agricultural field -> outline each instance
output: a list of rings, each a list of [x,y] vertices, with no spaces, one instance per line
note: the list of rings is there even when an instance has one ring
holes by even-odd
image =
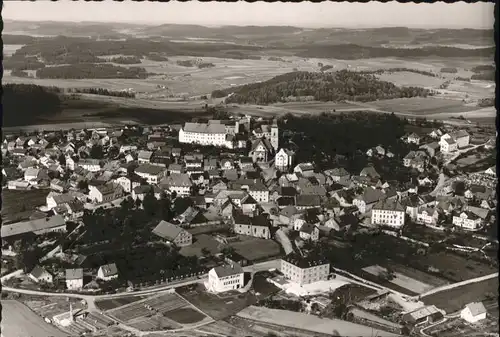
[[[194,306],[215,320],[220,320],[235,314],[243,309],[256,302],[256,297],[249,293],[238,293],[234,295],[228,295],[223,298],[214,294],[208,293],[203,285],[188,286],[177,288],[176,290],[179,294]]]
[[[221,334],[225,336],[243,337],[252,336],[259,337],[263,337],[266,333],[255,333],[248,327],[244,327],[237,325],[232,324],[233,320],[238,317],[233,316],[228,318],[228,322],[224,320],[220,320],[213,323],[211,323],[200,328],[199,331],[209,333],[213,333],[217,335]]]
[[[72,305],[73,310],[77,311],[86,308],[86,305],[79,300],[75,298],[71,298],[67,301],[65,297],[48,297],[25,295],[21,295],[21,301],[32,310],[36,313],[42,317],[46,317],[52,319],[53,317],[69,311],[69,305]]]
[[[426,292],[434,288],[433,286],[419,281],[398,272],[394,272],[394,277],[388,281],[400,287],[407,289],[417,294]],[[388,271],[383,267],[376,265],[363,268],[363,270],[375,276],[378,276],[383,273]]]
[[[497,278],[492,278],[492,279],[470,284],[436,293],[420,298],[427,305],[434,305],[450,314],[458,311],[464,308],[465,305],[472,302],[482,301],[487,300],[489,296],[493,296],[493,300],[497,298],[498,294],[499,282]]]
[[[381,100],[376,102],[366,103],[369,105],[388,111],[393,111],[396,113],[404,113],[414,115],[420,115],[424,117],[428,115],[446,113],[461,113],[476,110],[478,108],[465,106],[461,101],[438,98],[430,98],[414,97],[412,98],[405,98],[386,100]]]
[[[51,324],[47,323],[39,316],[25,305],[15,300],[1,300],[2,312],[1,332],[3,337],[23,337],[27,336],[48,337],[67,337],[67,334],[64,333]]]
[[[429,287],[438,287],[443,286],[450,283],[445,280],[438,277],[418,270],[413,268],[404,266],[399,264],[391,263],[389,265],[392,270],[406,276],[423,283],[429,285]]]
[[[96,301],[96,303],[95,303],[97,307],[104,311],[109,310],[123,306],[143,299],[147,297],[143,296],[131,296],[129,297],[113,298],[104,300]]]
[[[246,236],[240,235],[240,241],[232,242],[227,245],[234,248],[237,253],[246,259],[250,261],[259,261],[268,258],[274,257],[280,255],[280,248],[279,244],[272,240],[268,240]]]
[[[187,324],[198,323],[209,318],[202,313],[193,309],[189,303],[175,293],[169,293],[157,296],[146,298],[132,303],[128,297],[126,303],[120,307],[115,307],[106,313],[112,316],[130,326],[143,331],[178,329]],[[114,305],[116,303],[110,302],[104,302],[109,303]]]

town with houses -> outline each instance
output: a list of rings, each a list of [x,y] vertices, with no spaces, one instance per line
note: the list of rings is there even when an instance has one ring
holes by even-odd
[[[131,335],[145,336],[152,332],[171,331],[168,336],[194,335],[310,336],[300,326],[320,326],[325,319],[336,319],[334,331],[315,331],[314,336],[459,336],[498,336],[498,287],[489,284],[498,278],[496,227],[496,166],[456,174],[465,158],[479,158],[486,152],[496,151],[494,137],[478,138],[471,127],[444,124],[425,133],[409,132],[399,140],[413,149],[402,155],[375,143],[364,155],[368,158],[400,158],[401,165],[416,172],[415,179],[404,183],[383,180],[373,164],[355,172],[338,165],[321,171],[315,162],[299,162],[297,154],[302,149],[285,137],[286,120],[231,114],[228,118],[157,126],[130,125],[114,128],[3,134],[2,280],[4,290],[17,289],[36,313],[68,335],[94,334],[114,328]],[[58,293],[44,304],[32,297]],[[252,330],[251,319],[260,316],[260,330]],[[292,330],[277,329],[278,324]],[[60,310],[45,310],[50,306]]]

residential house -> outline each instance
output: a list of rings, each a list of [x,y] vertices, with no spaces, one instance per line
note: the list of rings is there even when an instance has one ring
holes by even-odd
[[[206,158],[208,159],[204,159],[203,164],[204,170],[207,171],[213,170],[217,169],[217,159],[215,158]]]
[[[404,314],[402,318],[404,322],[410,324],[414,326],[418,324],[427,323],[431,323],[436,322],[443,319],[443,313],[433,305],[429,306],[424,306],[417,309]]]
[[[385,194],[380,190],[369,187],[364,189],[363,194],[358,195],[352,199],[352,204],[357,207],[360,213],[365,213],[369,212],[376,203],[380,200],[385,197]]]
[[[336,168],[334,169],[333,169],[325,171],[325,175],[326,175],[331,178],[333,182],[338,182],[342,180],[346,180],[350,178],[350,174],[343,168]]]
[[[276,153],[275,157],[274,164],[276,168],[282,171],[288,171],[288,169],[292,167],[295,154],[293,151],[282,148]]]
[[[419,210],[419,207],[422,206],[422,202],[420,197],[417,195],[413,194],[407,196],[403,198],[401,198],[400,202],[404,209],[405,209],[405,213],[413,220],[416,221]]]
[[[190,190],[192,186],[192,182],[188,174],[174,174],[176,173],[168,175],[170,176],[163,178],[160,182],[161,187],[167,190],[171,193],[175,192],[179,196],[190,196]]]
[[[244,214],[237,211],[233,211],[233,228],[234,232],[238,234],[251,236],[266,239],[270,239],[271,236],[270,231],[271,226],[269,220],[266,216],[262,215],[257,216],[252,218]]]
[[[416,222],[422,224],[432,226],[436,226],[437,223],[439,218],[439,214],[436,208],[424,207],[422,207],[418,209],[416,217]]]
[[[304,223],[301,227],[299,231],[299,235],[301,239],[305,240],[318,241],[319,239],[319,229],[315,225],[308,223]]]
[[[461,228],[465,230],[474,231],[476,231],[482,228],[483,223],[480,217],[473,213],[469,211],[464,211],[466,212],[457,213],[453,215],[453,219],[452,221],[453,225],[454,225]]]
[[[99,267],[97,275],[97,279],[99,279],[105,281],[109,281],[113,279],[115,279],[119,276],[117,267],[115,263],[113,263],[109,264],[103,265]]]
[[[100,163],[98,159],[80,159],[77,166],[82,167],[82,168],[91,172],[97,172],[101,170],[101,168]]]
[[[123,197],[123,188],[119,185],[115,183],[112,182],[96,186],[89,185],[89,198],[94,202],[99,203],[103,203],[110,202],[119,198]]]
[[[68,290],[82,290],[84,281],[83,276],[83,270],[82,268],[79,268],[75,269],[66,269],[66,286]]]
[[[271,144],[268,139],[264,138],[259,138],[252,143],[251,149],[248,155],[250,157],[251,157],[254,162],[268,162],[273,152],[273,149]]]
[[[440,150],[441,152],[446,154],[456,152],[458,149],[458,145],[456,141],[454,139],[450,138],[445,138],[440,141]]]
[[[380,178],[380,174],[377,172],[373,166],[367,166],[361,171],[359,175],[362,177],[369,177],[374,179],[378,179]]]
[[[425,152],[423,151],[411,151],[403,158],[403,163],[405,167],[411,167],[416,169],[421,172],[423,172],[427,163],[427,156]]]
[[[481,302],[474,302],[467,304],[460,314],[460,317],[469,323],[473,324],[485,319],[486,319],[487,315],[487,311],[483,303]]]
[[[420,136],[415,133],[412,133],[406,137],[406,142],[408,143],[412,143],[418,145],[419,145],[421,139]]]
[[[181,164],[175,164],[173,163],[168,166],[168,170],[169,174],[180,174],[184,173],[183,168]]]
[[[314,175],[314,165],[311,163],[301,163],[297,165],[296,165],[293,171],[293,172],[297,174],[298,173],[305,177],[311,176]]]
[[[377,202],[372,208],[371,220],[371,224],[381,225],[385,225],[397,228],[401,228],[405,223],[405,210],[399,201],[397,200],[382,199]]]
[[[248,188],[248,193],[259,203],[265,203],[269,202],[269,189],[264,185],[261,182],[257,182],[257,183],[249,185]]]
[[[53,283],[53,275],[41,266],[37,265],[31,271],[28,275],[31,280],[32,280],[36,283],[49,283],[49,284]]]
[[[487,175],[494,177],[496,177],[496,166],[493,166],[489,168],[483,172]]]
[[[208,281],[206,285],[207,289],[212,292],[219,293],[227,291],[239,289],[244,287],[244,272],[241,266],[237,262],[230,261],[229,263],[213,268],[209,271],[208,276]]]
[[[250,195],[248,194],[242,198],[240,203],[241,205],[242,212],[245,214],[254,214],[256,211],[258,204],[258,202]]]
[[[430,157],[435,157],[440,150],[440,143],[438,142],[431,142],[433,143],[424,144],[419,147],[419,149],[427,152]]]
[[[172,243],[179,247],[188,246],[192,244],[192,235],[187,231],[179,226],[173,224],[163,220],[154,228],[152,233],[158,236],[163,239],[167,242]]]
[[[163,192],[158,186],[154,185],[140,185],[133,188],[131,197],[135,200],[139,199],[139,200],[143,201],[147,194],[151,192],[153,193],[154,197],[158,200],[160,200]]]
[[[320,207],[321,203],[321,197],[317,195],[297,195],[295,198],[295,207],[300,210],[302,210],[312,208]]]
[[[301,286],[321,281],[326,281],[330,273],[330,265],[327,261],[319,260],[308,257],[304,257],[292,253],[281,259],[280,272],[288,279]]]
[[[428,135],[432,138],[436,139],[440,138],[443,134],[443,132],[439,129],[435,129],[431,131]]]
[[[134,172],[139,176],[145,179],[150,184],[157,184],[165,175],[165,170],[163,167],[149,164],[142,164],[137,167]]]

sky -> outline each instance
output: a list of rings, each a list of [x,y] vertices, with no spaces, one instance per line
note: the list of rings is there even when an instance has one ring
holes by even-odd
[[[209,26],[234,25],[255,25],[259,26],[272,25],[286,25],[310,28],[329,27],[361,28],[366,27],[380,27],[403,26],[413,28],[493,28],[494,20],[494,4],[478,2],[470,4],[462,2],[448,4],[441,2],[430,4],[403,3],[393,2],[383,3],[375,1],[366,3],[332,2],[310,3],[312,2],[290,3],[277,2],[273,3],[259,2],[249,3],[240,1],[236,3],[213,2],[203,3],[195,1],[183,2],[172,1],[168,3],[150,2],[115,1],[92,2],[55,1],[39,0],[35,2],[21,1],[3,1],[2,19],[33,21],[67,21],[122,22],[146,24],[195,24]]]

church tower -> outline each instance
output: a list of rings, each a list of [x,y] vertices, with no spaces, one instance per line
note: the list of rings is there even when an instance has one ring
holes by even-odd
[[[279,141],[279,131],[277,121],[275,118],[271,127],[271,137],[270,141],[273,148],[276,153],[278,151]]]

